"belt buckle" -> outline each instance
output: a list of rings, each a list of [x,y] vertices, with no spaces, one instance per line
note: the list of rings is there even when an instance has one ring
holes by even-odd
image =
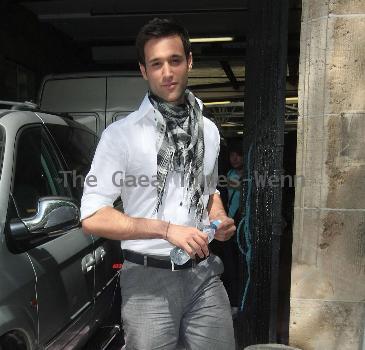
[[[178,268],[175,268],[175,264],[176,265],[171,259],[170,263],[171,261],[171,271],[179,271],[182,269]],[[178,265],[176,266],[180,266],[182,265]]]
[[[197,263],[195,259],[191,259],[191,269],[194,269],[197,265]],[[171,271],[178,271],[181,269],[175,269],[175,264],[171,259]]]

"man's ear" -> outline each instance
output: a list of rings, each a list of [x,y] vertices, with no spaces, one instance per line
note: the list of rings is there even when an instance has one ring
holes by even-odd
[[[142,75],[145,80],[148,80],[146,71],[146,67],[141,63],[139,63],[139,67]]]
[[[192,52],[190,52],[188,58],[187,63],[188,61],[188,70],[190,71],[192,68],[193,63]]]

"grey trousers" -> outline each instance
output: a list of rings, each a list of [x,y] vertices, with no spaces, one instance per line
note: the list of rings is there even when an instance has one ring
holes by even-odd
[[[125,336],[126,350],[175,350],[181,343],[186,349],[201,350],[235,350],[235,344],[233,326],[229,300],[225,289],[220,279],[220,275],[223,271],[223,264],[217,256],[212,255],[195,267],[190,269],[175,271],[144,266],[125,261],[121,273],[122,313],[123,327]]]

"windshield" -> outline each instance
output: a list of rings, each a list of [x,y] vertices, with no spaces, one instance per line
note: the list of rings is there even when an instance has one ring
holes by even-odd
[[[0,179],[1,177],[3,161],[3,157],[5,149],[5,130],[1,125],[0,128]]]

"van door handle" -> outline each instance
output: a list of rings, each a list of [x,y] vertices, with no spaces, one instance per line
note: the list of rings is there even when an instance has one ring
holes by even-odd
[[[105,248],[101,246],[99,247],[95,250],[96,264],[101,263],[99,262],[103,262],[104,258],[105,257],[107,253],[105,249],[103,249]]]
[[[96,262],[94,257],[92,253],[87,255],[82,259],[81,266],[82,264],[82,272],[85,273],[89,272],[90,271],[94,268]]]

